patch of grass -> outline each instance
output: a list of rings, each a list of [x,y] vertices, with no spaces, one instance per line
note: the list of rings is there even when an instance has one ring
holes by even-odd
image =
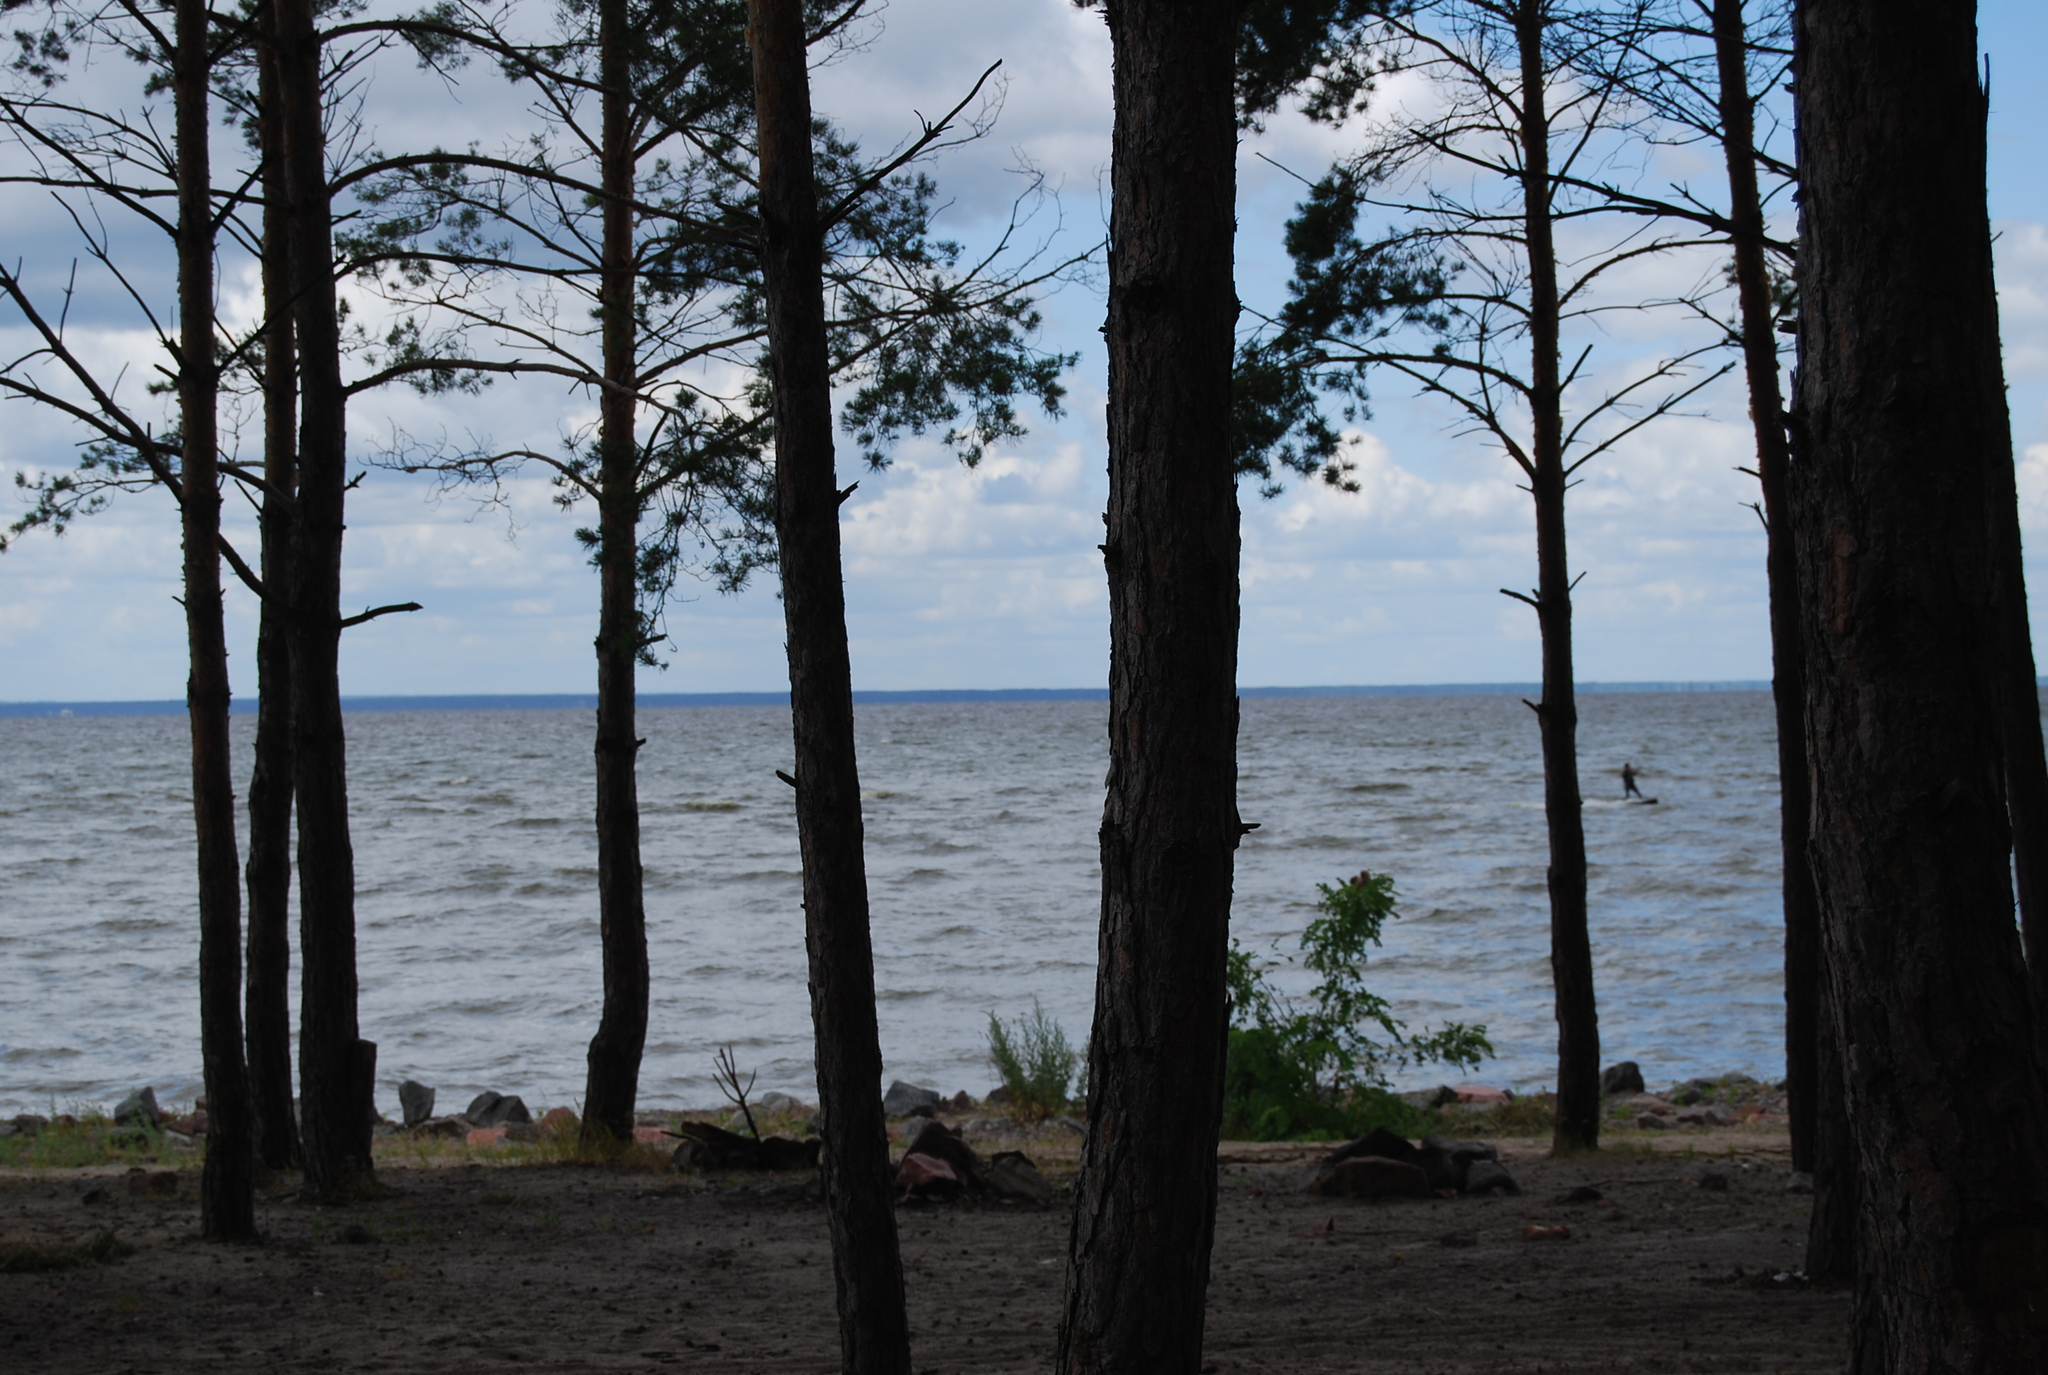
[[[1458,1112],[1445,1118],[1445,1134],[1478,1138],[1551,1136],[1555,1128],[1555,1113],[1552,1105],[1543,1095],[1530,1095],[1478,1109]]]
[[[69,1169],[106,1165],[128,1166],[155,1163],[165,1156],[180,1162],[203,1160],[203,1145],[194,1148],[172,1147],[159,1132],[137,1128],[117,1127],[101,1113],[95,1110],[75,1114],[71,1120],[56,1119],[33,1135],[19,1134],[0,1139],[0,1168],[42,1170]]]
[[[0,1243],[0,1274],[23,1274],[61,1272],[109,1264],[133,1254],[134,1247],[119,1239],[113,1229],[105,1229],[80,1243],[70,1246],[46,1246],[33,1243]]]

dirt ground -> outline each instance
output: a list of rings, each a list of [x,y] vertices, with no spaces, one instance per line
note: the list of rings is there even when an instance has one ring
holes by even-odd
[[[413,1371],[836,1371],[837,1355],[829,1249],[821,1208],[802,1183],[559,1166],[466,1164],[382,1168],[389,1197],[350,1208],[315,1208],[280,1198],[262,1204],[263,1245],[221,1247],[197,1239],[196,1172],[170,1197],[133,1190],[124,1174],[69,1170],[0,1178],[0,1239],[69,1245],[111,1226],[136,1250],[116,1263],[57,1273],[0,1275],[0,1370],[124,1372],[209,1365],[228,1370]],[[1808,1200],[1787,1194],[1783,1132],[1743,1128],[1640,1143],[1582,1161],[1550,1162],[1540,1141],[1499,1142],[1523,1197],[1374,1203],[1317,1198],[1299,1186],[1321,1148],[1225,1144],[1204,1367],[1217,1372],[1821,1372],[1842,1368],[1847,1296],[1773,1278],[1798,1266]],[[1065,1200],[1045,1211],[965,1204],[904,1206],[899,1213],[918,1372],[1046,1371],[1051,1362],[1068,1220]],[[1050,1175],[1072,1170],[1072,1143],[1043,1142],[1035,1153]],[[1564,1204],[1559,1195],[1588,1184],[1605,1196],[1600,1203]],[[1569,1227],[1568,1239],[1525,1240],[1529,1225]],[[1725,1193],[1699,1187],[1709,1171],[1729,1178]]]

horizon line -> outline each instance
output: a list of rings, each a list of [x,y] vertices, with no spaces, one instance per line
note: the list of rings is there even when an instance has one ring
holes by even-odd
[[[342,697],[344,712],[471,710],[596,709],[596,693],[470,694],[379,694]],[[1527,695],[1541,692],[1539,682],[1240,687],[1240,698]],[[855,705],[1000,702],[1108,701],[1107,687],[1059,688],[855,690]],[[187,703],[174,699],[113,701],[44,701],[0,702],[0,717],[55,717],[168,715],[184,713]],[[636,706],[648,709],[789,705],[787,689],[767,692],[639,693]],[[1574,691],[1587,694],[1769,691],[1769,680],[1717,680],[1709,681],[1578,682]],[[244,716],[258,710],[258,698],[234,699],[230,713]]]

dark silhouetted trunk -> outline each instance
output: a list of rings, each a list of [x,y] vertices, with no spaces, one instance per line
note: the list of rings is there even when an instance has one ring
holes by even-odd
[[[1834,1231],[1809,1235],[1809,1256],[1850,1262],[1853,1233],[1839,1230],[1853,1223],[1853,1175],[1845,1158],[1820,1159],[1830,1147],[1847,1141],[1839,1082],[1823,1086],[1823,1075],[1840,1075],[1839,1060],[1824,1060],[1821,1049],[1825,988],[1821,970],[1818,913],[1807,852],[1811,797],[1805,733],[1805,672],[1799,633],[1796,552],[1786,483],[1790,457],[1779,372],[1778,343],[1764,238],[1765,222],[1756,169],[1744,0],[1715,0],[1713,12],[1723,149],[1729,176],[1734,264],[1740,305],[1741,334],[1767,536],[1767,573],[1773,668],[1773,692],[1781,798],[1780,832],[1785,943],[1786,1070],[1793,1170],[1813,1174],[1817,1191],[1842,1185],[1851,1207],[1817,1194],[1812,1222]],[[1818,1113],[1829,1106],[1837,1117],[1823,1128]]]
[[[604,1000],[600,1024],[588,1048],[584,1133],[629,1142],[648,1017],[649,987],[636,781],[635,671],[643,635],[637,597],[638,462],[634,429],[637,356],[632,195],[635,169],[628,6],[621,0],[603,0],[598,24],[602,97],[602,182],[608,198],[603,208],[601,303],[603,366],[608,385],[600,397],[599,553],[601,602],[596,646],[598,697],[595,768]]]
[[[1846,1098],[1846,1067],[1832,1004],[1832,981],[1826,976],[1824,948],[1817,952],[1816,971],[1822,990],[1816,1002],[1814,1101],[1812,1155],[1813,1192],[1804,1268],[1810,1280],[1839,1284],[1854,1278],[1857,1264],[1859,1195],[1855,1138],[1850,1128]]]
[[[1985,194],[1985,97],[1977,82],[1974,7],[1966,0],[1807,0],[1797,10],[1797,90],[1802,202],[1798,464],[1792,475],[1811,733],[1814,875],[1857,1156],[1859,1247],[1849,1369],[1855,1374],[2048,1370],[2048,1093],[2013,909],[2000,710],[2011,639],[1994,592],[2004,554],[1993,509],[2010,496],[2011,460]]]
[[[790,676],[798,821],[818,1084],[824,1116],[823,1170],[840,1321],[843,1371],[852,1375],[909,1375],[910,1355],[899,1244],[891,1200],[888,1145],[880,1097],[881,1073],[845,612],[822,280],[823,244],[814,182],[805,34],[801,0],[748,0],[758,126],[763,279],[774,394],[777,529]]]
[[[262,597],[256,651],[259,705],[254,744],[254,764],[248,798],[246,1039],[260,1162],[266,1169],[283,1172],[300,1164],[298,1128],[293,1106],[289,993],[292,781],[290,653],[286,629],[291,599],[291,495],[296,489],[296,368],[291,296],[288,196],[282,164],[282,138],[272,10],[265,5],[259,19],[264,37],[259,45],[259,117],[264,160],[263,287],[267,326],[264,342],[264,493],[260,517]]]
[[[1559,350],[1560,316],[1549,160],[1550,132],[1544,50],[1548,0],[1521,0],[1516,19],[1522,89],[1521,118],[1523,214],[1529,273],[1531,481],[1536,520],[1538,575],[1536,606],[1541,636],[1542,694],[1536,709],[1540,727],[1550,859],[1547,873],[1559,1061],[1553,1151],[1567,1154],[1597,1148],[1600,1118],[1600,1046],[1588,923],[1587,866],[1576,745],[1577,719],[1573,668],[1571,583],[1566,544],[1565,500],[1569,481],[1565,468]]]
[[[216,451],[218,371],[214,339],[214,244],[208,139],[211,64],[206,0],[178,0],[175,12],[174,78],[178,204],[179,389],[183,435],[182,472],[183,576],[190,659],[188,688],[199,899],[199,966],[202,1063],[208,1100],[209,1136],[201,1187],[202,1234],[220,1240],[252,1239],[256,1234],[253,1187],[253,1121],[243,1050],[241,1011],[241,896],[229,735],[230,688],[221,577],[221,499]]]
[[[330,201],[326,179],[318,39],[311,0],[274,0],[284,146],[283,164],[291,207],[292,277],[300,379],[299,489],[292,534],[293,584],[289,636],[292,677],[292,760],[297,814],[301,973],[300,1075],[302,1148],[307,1192],[320,1199],[345,1199],[372,1188],[370,1083],[357,1081],[374,1054],[358,1044],[353,858],[349,832],[344,727],[339,698],[340,581],[347,457]]]
[[[1088,1125],[1074,1207],[1057,1366],[1062,1373],[1139,1371],[1191,1375],[1200,1368],[1216,1198],[1216,1161],[1227,1023],[1225,976],[1234,853],[1241,834],[1235,800],[1238,517],[1230,441],[1236,131],[1232,101],[1235,6],[1220,0],[1119,0],[1107,8],[1113,42],[1115,110],[1107,344],[1109,364],[1107,537],[1103,549],[1110,599],[1110,764],[1100,838],[1103,896],[1089,1062]]]

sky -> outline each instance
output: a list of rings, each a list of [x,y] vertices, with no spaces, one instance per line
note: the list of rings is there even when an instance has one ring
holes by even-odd
[[[850,441],[841,445],[841,482],[861,482],[842,517],[855,686],[870,689],[1090,687],[1107,681],[1107,604],[1098,546],[1106,487],[1100,281],[1082,281],[1045,299],[1044,347],[1079,353],[1063,417],[1027,416],[1031,431],[967,470],[928,438],[900,443],[887,472],[865,472]],[[1270,501],[1243,487],[1241,683],[1246,686],[1522,682],[1539,676],[1534,615],[1499,592],[1534,581],[1532,512],[1506,456],[1456,427],[1445,405],[1384,378],[1350,435],[1360,492],[1296,482]],[[425,609],[347,631],[341,681],[347,695],[589,692],[597,585],[544,479],[519,477],[493,506],[416,478],[371,468],[350,500],[344,608],[417,600]],[[1570,502],[1578,678],[1607,682],[1765,679],[1770,676],[1763,557],[1744,396],[1733,376],[1588,466]],[[875,150],[894,145],[999,59],[1000,112],[989,135],[928,165],[948,205],[937,227],[971,245],[989,242],[1033,167],[1057,194],[1025,231],[1054,252],[1082,252],[1104,234],[1111,118],[1108,43],[1100,18],[1063,0],[893,0],[863,46],[815,73],[815,105]],[[0,701],[148,700],[181,697],[185,675],[176,514],[166,496],[127,495],[59,537],[32,532],[0,557]],[[2048,121],[2048,8],[2033,0],[1985,0],[1979,37],[1992,68],[1990,191],[2023,521],[2030,548],[2048,552],[2048,188],[2038,132]],[[648,692],[765,691],[786,684],[781,610],[770,581],[732,597],[691,582],[668,610],[665,666],[641,674]],[[513,380],[451,404],[395,393],[360,397],[349,417],[352,451],[369,455],[395,432],[548,448],[591,415],[590,401],[547,381]],[[1239,295],[1255,309],[1278,306],[1288,271],[1279,233],[1302,187],[1358,139],[1284,113],[1240,147]],[[391,55],[365,70],[366,138],[394,151],[425,129],[442,145],[500,142],[526,122],[524,98],[482,69],[445,84]],[[85,263],[67,331],[75,347],[123,375],[124,394],[146,409],[152,340]],[[46,300],[59,293],[79,252],[76,227],[39,191],[0,190],[0,238]],[[0,404],[0,503],[16,501],[12,475],[74,463],[78,434],[57,416],[12,399]],[[1619,322],[1595,337],[1590,385],[1609,383],[1686,339],[1680,327]],[[110,221],[140,291],[168,296],[168,245]],[[228,615],[236,693],[254,695],[255,599],[232,587]],[[80,73],[73,94],[140,109],[130,72],[108,63]],[[223,266],[222,315],[251,319],[258,301],[246,262]],[[1715,164],[1683,151],[1667,154],[1645,177],[1713,185]],[[1698,262],[1654,270],[1628,287],[1676,291],[1700,275]],[[0,306],[0,344],[12,359],[28,348],[20,319]],[[2048,595],[2047,552],[2030,558],[2037,604]],[[240,548],[254,550],[247,509],[230,514]],[[1422,98],[1396,80],[1376,109]]]

